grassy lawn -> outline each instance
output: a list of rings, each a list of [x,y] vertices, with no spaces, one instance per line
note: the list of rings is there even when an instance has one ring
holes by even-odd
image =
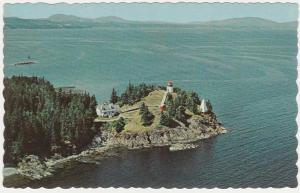
[[[154,129],[159,125],[160,117],[160,111],[159,107],[164,94],[164,90],[157,90],[152,92],[146,97],[139,102],[135,104],[132,106],[126,106],[122,107],[122,110],[135,108],[140,107],[141,103],[144,102],[148,107],[155,117],[152,124],[148,126],[143,126],[142,122],[141,121],[141,117],[139,114],[139,110],[132,111],[120,114],[125,118],[128,119],[128,123],[125,125],[125,129],[124,132],[141,132],[148,131]]]
[[[115,121],[119,119],[119,116],[115,116],[110,118],[108,117],[103,117],[99,116],[93,121],[98,122],[110,122]]]
[[[152,92],[147,96],[140,101],[131,106],[129,105],[125,105],[121,107],[121,109],[122,113],[118,117],[108,118],[98,118],[98,120],[102,119],[100,120],[107,122],[115,121],[116,120],[120,117],[122,117],[126,119],[126,124],[123,132],[137,133],[141,132],[150,131],[157,128],[159,125],[160,117],[161,113],[159,107],[163,98],[165,91],[163,90],[156,90]],[[147,105],[149,110],[154,116],[154,118],[152,124],[148,126],[144,126],[141,121],[141,117],[139,114],[139,108],[143,102]],[[187,109],[185,113],[189,118],[196,117],[203,118],[202,116],[196,115]],[[173,98],[175,98],[177,94],[176,93],[172,93]]]

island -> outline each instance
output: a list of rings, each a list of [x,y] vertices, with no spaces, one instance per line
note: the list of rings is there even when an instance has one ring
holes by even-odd
[[[135,149],[168,146],[170,151],[187,150],[197,148],[196,141],[228,132],[217,119],[210,101],[202,98],[194,91],[186,91],[173,85],[173,81],[168,81],[166,86],[162,85],[148,85],[143,83],[136,85],[130,83],[121,95],[117,95],[117,91],[113,88],[109,101],[98,105],[95,96],[91,96],[86,92],[72,87],[54,88],[52,84],[43,78],[18,76],[4,79],[5,116],[4,120],[5,126],[4,185],[10,187],[16,185],[16,179],[22,179],[17,182],[24,183],[29,180],[39,180],[54,175],[56,171],[73,161],[88,162],[99,160],[109,157],[114,156],[118,148]]]

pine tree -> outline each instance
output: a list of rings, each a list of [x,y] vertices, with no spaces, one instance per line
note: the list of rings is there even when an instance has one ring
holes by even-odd
[[[200,113],[198,111],[198,105],[197,104],[193,99],[189,98],[187,106],[188,109],[195,114],[196,114]]]
[[[198,106],[197,103],[193,102],[192,102],[190,110],[192,111],[190,112],[193,112],[195,114],[199,114]]]
[[[169,126],[170,126],[171,122],[170,118],[167,113],[162,112],[160,118],[160,125]]]
[[[175,108],[176,108],[182,105],[181,101],[179,96],[177,96],[174,100],[174,104]]]
[[[195,104],[200,105],[201,103],[201,101],[197,93],[195,92],[191,92],[190,97]]]
[[[180,98],[180,102],[181,104],[179,105],[186,106],[188,102],[188,100],[187,102],[188,98],[186,91],[182,91],[184,90],[180,91],[180,93],[178,93],[178,97]]]
[[[147,106],[145,104],[143,105],[142,103],[142,106],[140,110],[141,120],[144,126],[145,125],[150,125],[152,123],[154,116],[149,110]]]
[[[166,102],[165,100],[166,103],[172,100],[173,100],[173,98],[171,94],[169,93],[167,93],[166,98]]]
[[[126,92],[121,95],[121,99],[123,104],[128,104],[129,102],[129,97],[127,93]]]
[[[166,102],[167,112],[169,117],[171,117],[171,118],[175,116],[176,110],[173,100],[170,100]]]
[[[140,115],[144,114],[147,108],[144,102],[143,102],[140,107],[139,115],[140,113]]]
[[[91,98],[89,106],[89,110],[90,110],[92,118],[93,117],[97,117],[96,109],[97,105],[97,103],[95,95],[94,94]]]
[[[119,117],[121,118],[116,122],[115,126],[115,130],[119,133],[124,130],[125,124],[126,126],[125,119],[123,117]]]
[[[212,104],[211,103],[209,99],[206,103],[208,111],[208,112],[212,112],[213,110]]]
[[[116,90],[113,88],[111,95],[110,102],[114,104],[118,102],[118,98]]]
[[[182,122],[185,123],[186,121],[185,108],[182,106],[178,107],[176,110],[175,119],[177,119],[177,120]]]

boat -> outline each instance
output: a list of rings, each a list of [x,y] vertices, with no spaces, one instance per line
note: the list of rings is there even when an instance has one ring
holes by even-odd
[[[30,55],[28,55],[27,60],[21,61],[13,64],[14,66],[21,65],[28,65],[37,63],[37,61],[33,60],[32,60]]]

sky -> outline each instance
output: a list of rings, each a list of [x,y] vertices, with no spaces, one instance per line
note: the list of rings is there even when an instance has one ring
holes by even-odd
[[[298,11],[297,4],[287,3],[254,3],[250,4],[226,3],[179,3],[175,4],[169,3],[111,3],[85,4],[67,4],[63,3],[55,4],[38,3],[34,4],[28,3],[22,4],[4,4],[4,17],[37,18],[46,18],[55,14],[65,14],[88,18],[94,18],[106,16],[117,16],[128,20],[145,21],[156,21],[179,22],[187,22],[202,21],[219,20],[232,18],[249,17],[258,17],[275,21],[280,22],[297,21],[298,15]]]

